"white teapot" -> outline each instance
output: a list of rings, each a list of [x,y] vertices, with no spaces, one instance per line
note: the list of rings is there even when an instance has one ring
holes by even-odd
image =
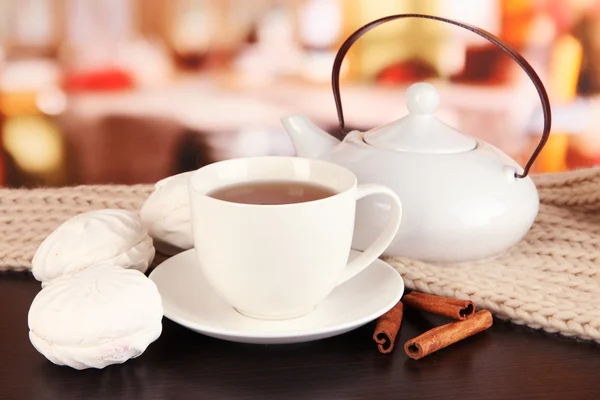
[[[551,121],[549,100],[541,81],[531,66],[519,55],[491,34],[469,25],[438,17],[416,14],[403,14],[383,18],[367,24],[354,33],[342,44],[333,65],[332,84],[341,130],[344,134],[344,120],[339,91],[339,73],[342,61],[350,46],[365,32],[382,23],[398,18],[417,17],[438,20],[466,28],[493,42],[504,50],[524,69],[535,85],[542,102],[545,123],[541,141],[524,169],[500,150],[485,142],[461,133],[437,119],[434,114],[439,102],[439,96],[434,87],[427,83],[415,83],[406,92],[408,115],[387,125],[364,132],[354,131],[348,133],[340,140],[316,127],[304,116],[294,115],[283,118],[282,122],[291,137],[299,157],[324,159],[341,165],[354,172],[360,183],[378,183],[388,186],[398,194],[402,202],[403,219],[397,235],[383,255],[398,256],[440,264],[455,263],[491,258],[501,254],[521,240],[533,224],[539,209],[538,193],[532,180],[526,175],[549,136]],[[363,250],[385,226],[391,206],[384,199],[373,196],[358,203],[353,248]]]

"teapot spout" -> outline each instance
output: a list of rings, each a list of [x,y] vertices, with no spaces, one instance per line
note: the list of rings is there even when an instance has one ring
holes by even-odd
[[[340,141],[316,126],[307,117],[300,115],[291,115],[281,119],[282,124],[290,136],[296,151],[298,157],[318,159],[319,158],[325,158],[331,153],[333,149]]]

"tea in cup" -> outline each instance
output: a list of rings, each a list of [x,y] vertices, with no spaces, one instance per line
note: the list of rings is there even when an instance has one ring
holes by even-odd
[[[259,319],[278,320],[295,318],[309,313],[332,292],[335,287],[352,278],[378,258],[396,236],[401,220],[401,203],[396,194],[385,186],[374,184],[357,184],[357,177],[346,168],[324,161],[293,157],[278,157],[270,156],[232,159],[213,163],[192,173],[189,181],[192,233],[198,265],[207,281],[223,299],[243,315]],[[354,229],[356,200],[374,194],[387,195],[391,205],[390,217],[386,227],[366,250],[348,263]]]

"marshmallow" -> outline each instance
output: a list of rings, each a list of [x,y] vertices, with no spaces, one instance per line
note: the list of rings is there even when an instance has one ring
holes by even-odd
[[[193,243],[190,218],[189,196],[187,182],[192,172],[186,172],[163,179],[156,183],[154,192],[150,195],[141,208],[140,217],[144,226],[154,240],[155,248],[165,255],[172,255],[193,247]]]
[[[58,365],[66,365],[79,370],[90,368],[101,369],[112,364],[120,364],[141,354],[161,335],[163,311],[161,299],[155,283],[139,271],[112,265],[96,265],[49,282],[34,298],[28,314],[29,338],[34,347],[51,362]]]
[[[137,214],[127,210],[105,209],[80,214],[68,220],[61,225],[46,238],[37,250],[32,261],[32,272],[36,279],[43,282],[43,286],[48,282],[64,275],[68,275],[92,266],[100,264],[112,264],[145,272],[154,258],[155,252],[152,239],[148,234]]]

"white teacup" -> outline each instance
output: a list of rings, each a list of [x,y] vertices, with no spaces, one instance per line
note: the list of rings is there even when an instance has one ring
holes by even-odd
[[[396,194],[386,187],[374,184],[357,184],[357,178],[350,170],[329,162],[293,157],[254,157],[233,159],[214,163],[200,169],[191,174],[189,185],[193,239],[199,265],[208,282],[222,298],[243,315],[260,319],[290,319],[309,313],[339,285],[355,276],[380,256],[395,237],[401,221],[401,204]],[[254,181],[300,181],[324,186],[334,190],[336,194],[318,200],[278,205],[243,204],[220,200],[209,196],[214,190],[231,185]],[[372,194],[383,194],[389,197],[392,208],[391,217],[385,229],[373,243],[357,258],[348,263],[354,228],[356,200]]]

